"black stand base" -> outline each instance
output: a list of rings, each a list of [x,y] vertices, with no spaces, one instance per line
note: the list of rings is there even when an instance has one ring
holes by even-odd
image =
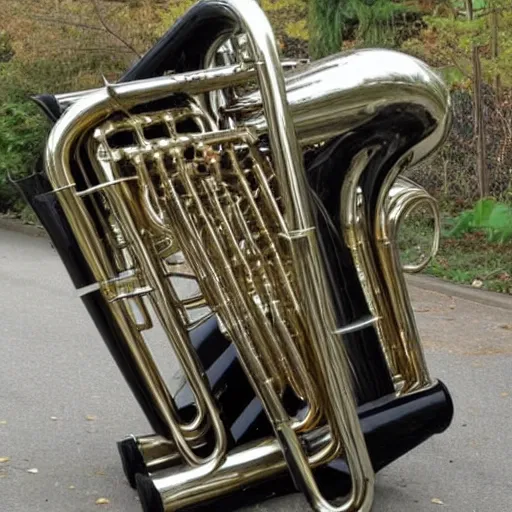
[[[452,421],[454,409],[452,400],[446,386],[441,382],[437,382],[431,389],[398,398],[391,396],[380,399],[375,402],[367,404],[359,409],[359,417],[375,473],[379,471],[425,441],[432,436],[444,432]],[[296,492],[290,476],[286,472],[271,479],[242,489],[227,496],[220,496],[215,501],[215,510],[228,510],[257,503]],[[331,500],[349,493],[351,486],[351,478],[346,462],[341,458],[315,470],[317,480],[326,498]],[[140,473],[135,478],[138,491],[144,512],[164,512],[161,497],[148,474]],[[207,501],[182,510],[204,510],[212,505],[212,501]]]

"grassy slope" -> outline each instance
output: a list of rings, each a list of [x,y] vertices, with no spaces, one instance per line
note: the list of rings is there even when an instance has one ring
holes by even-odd
[[[465,234],[458,238],[442,235],[437,255],[424,271],[425,274],[431,275],[457,283],[470,285],[497,292],[512,294],[512,241],[504,244],[491,243],[487,241],[487,236],[481,232],[473,232]],[[411,218],[404,222],[400,231],[399,244],[404,262],[416,262],[419,253],[424,253],[431,243],[433,230],[419,218]],[[453,214],[443,213],[443,225],[453,224]]]

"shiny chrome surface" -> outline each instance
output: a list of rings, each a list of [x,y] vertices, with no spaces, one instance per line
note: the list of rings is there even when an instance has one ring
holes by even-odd
[[[348,325],[338,325],[315,222],[315,207],[303,165],[303,147],[323,143],[375,120],[381,114],[406,107],[428,117],[433,129],[409,151],[403,163],[410,166],[428,156],[444,140],[449,124],[449,98],[441,80],[420,61],[392,51],[370,50],[342,54],[292,70],[285,76],[269,22],[255,0],[203,0],[204,4],[216,5],[244,33],[245,45],[235,64],[228,58],[219,68],[209,56],[204,70],[121,84],[106,84],[104,88],[57,97],[65,112],[49,136],[46,155],[47,173],[71,227],[130,354],[144,378],[144,391],[150,396],[164,428],[136,441],[167,512],[205,500],[288,469],[315,511],[370,511],[373,499],[374,473],[358,419],[352,385],[355,375],[342,341],[345,334],[375,325],[398,393],[407,393],[431,386],[403,277],[396,241],[400,219],[422,200],[436,210],[428,195],[412,182],[396,179],[403,166],[398,164],[381,188],[374,223],[366,219],[360,181],[372,152],[368,147],[352,161],[340,198],[342,208],[339,228],[352,252],[372,315]],[[237,349],[242,365],[272,424],[276,436],[228,453],[228,434],[188,335],[189,329],[214,313]],[[196,413],[192,419],[182,419],[142,334],[159,322],[194,394]],[[351,493],[340,506],[328,502],[320,492],[311,469],[342,455],[347,461],[353,481]],[[291,417],[281,399],[287,387],[308,406],[299,417]],[[198,289],[192,296],[181,297],[173,278],[194,279]],[[256,79],[259,91],[234,97],[224,92]],[[213,433],[213,447],[209,455],[197,455],[208,430]],[[155,100],[167,100],[169,105],[139,112],[133,110]],[[199,320],[192,314],[206,308]],[[261,134],[268,137],[269,145],[262,144]],[[223,45],[212,46],[212,56]],[[305,450],[303,439],[313,439]]]
[[[421,187],[403,176],[397,179],[391,188],[386,190],[386,201],[380,204],[376,217],[379,224],[377,229],[368,222],[362,193],[358,184],[372,154],[364,152],[355,158],[350,170],[341,195],[342,210],[340,219],[346,242],[351,251],[358,270],[363,277],[361,281],[370,308],[377,321],[377,328],[382,347],[398,394],[408,393],[432,384],[423,355],[421,341],[416,327],[414,315],[407,293],[407,289],[402,272],[417,272],[426,267],[437,251],[439,242],[440,230],[439,212],[436,201]],[[409,213],[423,204],[427,205],[433,214],[434,224],[434,232],[432,248],[427,258],[417,265],[401,265],[397,236],[400,224]],[[377,243],[377,251],[371,246],[374,239]],[[379,268],[384,273],[383,279],[379,279]]]
[[[423,206],[427,208],[427,213],[432,214],[433,232],[431,246],[424,259],[415,264],[403,264],[402,269],[408,273],[418,273],[425,269],[436,255],[439,249],[441,226],[439,207],[436,200],[422,187],[418,185],[408,178],[401,176],[396,181],[392,187],[389,194],[386,206],[387,214],[381,218],[385,225],[389,225],[391,234],[390,239],[391,244],[397,244],[397,238],[399,230],[402,224],[413,211]]]
[[[192,73],[178,77],[158,79],[153,82],[154,88],[149,95],[143,85],[129,84],[114,91],[108,87],[72,107],[55,127],[50,135],[47,146],[47,166],[49,178],[58,194],[59,200],[70,221],[76,237],[104,296],[108,299],[111,311],[124,337],[131,353],[143,372],[148,390],[167,429],[157,434],[173,440],[183,459],[192,465],[201,465],[212,471],[223,461],[226,449],[226,433],[187,336],[187,325],[183,316],[183,308],[170,281],[165,278],[174,271],[172,263],[167,268],[164,260],[173,255],[172,240],[154,240],[163,248],[159,251],[143,242],[141,226],[143,212],[127,207],[136,204],[129,178],[113,178],[107,165],[102,165],[101,159],[91,161],[101,185],[78,192],[71,170],[72,147],[93,124],[109,113],[158,96],[159,92],[164,97],[173,92],[192,90],[207,83],[212,88],[235,82],[237,69],[226,68],[202,73]],[[134,321],[133,300],[137,300],[147,295],[196,396],[197,417],[185,424],[177,416],[177,411],[169,391],[141,334],[144,327]],[[112,237],[111,248],[118,255],[114,261],[110,259],[107,249],[98,236],[95,226],[84,205],[83,197],[93,196],[95,206]],[[215,448],[206,459],[200,459],[191,448],[189,442],[203,435],[207,420],[212,426],[217,442]],[[145,307],[139,303],[137,309],[144,312],[143,316],[148,316]],[[250,73],[241,70],[240,79],[246,79]],[[98,132],[96,136],[101,139],[106,133]],[[133,267],[136,261],[141,266],[140,270]],[[109,204],[107,209],[102,205],[106,200]]]
[[[84,90],[65,93],[55,94],[55,98],[61,108],[65,110],[75,103],[91,95],[102,91],[103,87]],[[224,63],[215,65],[212,60],[211,63],[207,68],[211,69],[216,67],[223,66],[234,65],[234,61],[231,59],[231,55],[224,55],[225,50],[224,45],[230,48],[229,41],[224,37],[219,40],[216,50],[223,57]],[[311,62],[307,59],[281,59],[280,61],[282,69],[286,71],[295,69]],[[115,90],[116,84],[110,84]],[[136,85],[137,81],[136,81],[129,82]],[[226,83],[228,87],[234,84]],[[216,59],[218,63],[220,59]],[[210,57],[213,59],[213,55]]]
[[[283,473],[288,469],[279,443],[273,438],[268,438],[244,446],[242,449],[235,449],[229,454],[224,463],[217,471],[213,480],[205,476],[200,468],[189,468],[177,467],[160,472],[154,476],[153,481],[161,495],[165,510],[178,510],[198,502],[227,494],[249,485]],[[324,449],[332,441],[329,432],[324,429],[318,429],[307,436],[302,436],[301,440],[307,448],[307,454]],[[313,468],[321,462],[317,461],[312,463]]]
[[[416,165],[437,149],[444,139],[451,124],[451,102],[446,86],[434,70],[421,61],[402,53],[390,50],[365,49],[356,51],[345,52],[341,55],[335,55],[303,65],[287,75],[286,80],[287,97],[299,141],[304,146],[322,142],[369,123],[382,113],[403,106],[428,112],[435,127],[431,134],[417,145],[411,155],[407,166]],[[258,113],[261,109],[261,93],[255,92],[243,98],[227,111],[239,114],[246,125],[255,128],[259,134],[268,130],[266,118]]]
[[[386,224],[390,224],[393,228],[392,244],[396,244],[396,237],[401,224],[410,212],[426,204],[432,214],[434,229],[431,249],[423,261],[415,265],[402,265],[403,271],[409,273],[420,272],[436,254],[439,246],[440,229],[439,212],[436,200],[421,187],[408,178],[400,176],[392,188],[386,205],[387,213]],[[174,443],[160,436],[149,435],[136,437],[132,436],[133,443],[138,451],[148,473],[151,474],[177,466],[182,462]],[[360,330],[371,325],[376,325],[380,332],[382,317],[372,316],[339,329],[335,332],[342,334]],[[271,464],[266,459],[256,462],[256,456],[255,464],[268,467],[268,471],[254,473],[254,481],[260,480],[285,469],[285,461],[277,457],[279,464]],[[177,483],[173,481],[174,471],[158,474],[159,485],[163,486],[162,482],[170,482],[166,492],[166,500],[172,502]],[[226,485],[217,489],[220,495],[243,486],[245,481],[233,482],[231,477],[226,480]],[[402,374],[395,368],[393,376],[398,395],[404,393],[404,385]],[[238,458],[229,461],[219,469],[220,475],[226,469],[232,467],[238,468]],[[372,285],[366,288],[369,300],[375,298],[371,295],[377,288],[378,284],[374,281]],[[383,343],[383,349],[390,350],[389,343],[381,333],[381,339]],[[190,491],[193,495],[200,496],[194,483]],[[363,271],[370,276],[374,276],[368,267]],[[393,360],[388,354],[388,363],[392,369]],[[354,258],[358,260],[358,253],[354,251]],[[396,347],[392,347],[395,353],[399,351]],[[194,472],[190,475],[192,485]],[[254,454],[259,451],[255,448]],[[180,489],[181,494],[185,489]],[[421,343],[418,338],[416,342]]]

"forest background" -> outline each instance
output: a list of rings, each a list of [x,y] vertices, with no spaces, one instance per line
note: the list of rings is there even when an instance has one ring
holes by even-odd
[[[345,49],[371,47],[393,48],[421,58],[440,72],[451,89],[455,122],[446,145],[436,157],[409,171],[408,176],[427,189],[440,203],[443,222],[440,251],[424,272],[446,279],[512,295],[512,5],[510,0],[262,0],[261,4],[271,20],[284,57],[316,59]],[[11,184],[9,177],[29,174],[41,150],[48,124],[29,98],[30,94],[64,92],[102,85],[103,76],[113,82],[161,37],[177,18],[193,4],[195,0],[0,0],[0,214],[19,217],[29,223],[36,221]],[[411,215],[401,229],[400,240],[404,259],[415,259],[425,252],[431,241],[432,225],[423,215]]]

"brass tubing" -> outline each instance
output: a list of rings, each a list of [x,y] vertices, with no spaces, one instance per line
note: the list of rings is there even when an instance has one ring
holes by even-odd
[[[439,210],[437,202],[425,189],[410,179],[403,176],[400,176],[390,190],[386,206],[388,222],[393,222],[394,226],[393,242],[396,246],[398,233],[402,223],[412,211],[422,205],[426,205],[430,211],[432,215],[434,226],[434,230],[431,247],[427,257],[420,263],[413,265],[402,265],[403,270],[408,273],[414,273],[421,272],[437,254],[439,248],[441,224]]]
[[[234,0],[207,1],[238,21],[249,34],[262,93],[261,103],[265,114],[259,119],[245,120],[246,126],[258,133],[269,133],[286,214],[286,223],[281,235],[293,258],[295,275],[306,315],[305,323],[315,358],[313,370],[325,402],[326,416],[334,434],[330,443],[313,456],[305,455],[272,382],[257,355],[258,350],[264,347],[261,328],[266,328],[264,318],[242,295],[233,274],[226,272],[224,278],[235,295],[226,295],[214,280],[218,270],[197,247],[189,248],[187,258],[196,272],[209,303],[217,304],[237,343],[243,364],[273,423],[282,449],[286,452],[293,474],[316,510],[370,510],[373,490],[373,473],[360,428],[350,387],[349,362],[341,346],[342,327],[335,324],[325,273],[316,238],[309,194],[302,167],[300,143],[320,142],[370,121],[380,109],[405,102],[431,114],[437,124],[432,132],[418,145],[410,164],[434,150],[446,128],[446,92],[430,71],[410,58],[388,52],[368,52],[331,59],[296,75],[285,84],[277,58],[277,50],[268,21],[254,2]],[[199,94],[245,81],[256,73],[234,66],[108,87],[73,104],[56,125],[48,141],[47,162],[48,174],[81,247],[106,295],[112,292],[112,281],[116,276],[81,200],[77,195],[71,169],[71,153],[80,135],[113,112],[126,110],[138,104],[179,93]],[[341,450],[345,450],[354,481],[353,494],[344,506],[334,507],[325,502],[314,482],[310,466]],[[137,229],[129,226],[132,212],[124,212],[122,202],[136,198],[130,188],[136,182],[120,181],[100,189],[113,198],[121,190],[123,195],[116,212],[123,220],[133,243],[139,244]],[[140,367],[147,373],[149,390],[173,428],[172,405],[166,390],[157,388],[159,381],[150,360],[140,358]],[[139,350],[140,340],[132,331],[121,303],[113,301],[111,306],[129,344]],[[184,223],[180,242],[200,242],[201,236]],[[143,267],[150,277],[158,265],[147,260]],[[221,260],[222,248],[213,247],[224,267],[229,268],[231,261]],[[355,63],[363,66],[364,72],[352,74],[348,70]],[[204,223],[211,239],[215,242],[215,226]],[[173,206],[181,203],[175,191],[169,189]],[[240,106],[241,115],[248,105],[253,115],[255,103],[246,102]],[[201,466],[196,476],[212,471],[212,466]],[[165,292],[156,289],[157,301],[166,300]],[[182,220],[181,214],[169,212],[170,220]],[[249,310],[248,327],[240,325]],[[386,59],[395,59],[392,66],[386,67]],[[152,220],[157,224],[162,221],[157,214]],[[312,86],[314,82],[323,84],[319,90]],[[153,199],[147,194],[145,201],[150,204]],[[167,318],[167,310],[160,315]]]
[[[390,219],[386,205],[392,186],[400,172],[408,162],[410,156],[406,154],[388,175],[381,189],[377,203],[375,219],[373,219],[373,237],[378,271],[382,277],[384,299],[393,315],[389,317],[389,321],[394,323],[396,335],[395,339],[400,345],[400,350],[396,352],[397,362],[402,380],[397,393],[402,394],[412,392],[428,386],[432,384],[423,352],[413,310],[409,299],[403,271],[400,260],[399,251],[395,243],[395,230],[396,222],[392,215],[399,210],[392,210]],[[381,191],[386,193],[385,199]],[[389,230],[388,224],[394,228]]]
[[[336,443],[342,443],[352,475],[352,489],[347,501],[340,506],[334,506],[325,500],[318,488],[306,456],[301,448],[299,440],[283,410],[282,404],[277,403],[270,387],[254,380],[282,447],[294,480],[305,494],[314,510],[327,511],[370,510],[373,499],[374,474],[358,419],[354,398],[351,391],[350,377],[348,360],[338,336],[334,334],[336,323],[326,275],[320,255],[313,220],[311,200],[300,149],[291,112],[287,103],[284,77],[280,66],[276,42],[268,20],[256,2],[244,0],[222,0],[214,2],[229,9],[247,34],[254,58],[259,64],[257,70],[273,160],[283,199],[287,229],[282,235],[289,240],[293,255],[295,275],[305,303],[304,311],[321,372],[321,387],[329,398],[325,405],[327,418],[333,429],[333,437]]]
[[[394,216],[397,229],[407,212],[426,202],[433,212],[435,228],[433,248],[427,259],[421,265],[425,266],[435,253],[437,249],[439,237],[439,212],[435,200],[421,187],[411,180],[404,177],[399,177],[393,186],[389,194],[387,203],[388,219],[391,211],[395,212]],[[150,473],[174,466],[180,462],[180,458],[173,443],[158,436],[142,436],[132,439],[138,448],[145,467],[145,471]],[[399,383],[401,378],[393,361],[393,354],[401,347],[396,345],[386,354],[389,367],[394,368],[393,377]],[[346,225],[346,230],[361,221],[360,208],[351,213],[347,210]],[[372,281],[368,288],[374,291],[376,298],[375,303],[372,295],[367,296],[374,309],[379,303],[377,292],[379,283]],[[365,271],[362,276],[375,276],[373,272]],[[411,198],[410,202],[398,201],[405,197]],[[367,251],[362,251],[361,257],[368,258]],[[379,327],[379,318],[371,320]],[[351,248],[355,248],[357,244],[354,240],[351,244]],[[383,348],[387,351],[388,344],[383,343]],[[341,204],[351,204],[342,199]],[[354,236],[347,230],[347,237]],[[374,312],[379,315],[379,310]],[[403,271],[407,271],[405,265]],[[365,243],[363,238],[361,243]],[[355,213],[357,218],[353,217]]]
[[[74,105],[56,124],[49,137],[46,152],[46,165],[48,176],[95,278],[108,298],[112,292],[110,282],[116,275],[82,201],[76,193],[76,188],[71,170],[71,156],[75,141],[101,118],[120,107],[119,91],[123,96],[123,101],[133,104],[179,92],[191,91],[200,84],[201,90],[210,86],[214,88],[237,80],[246,81],[251,75],[250,71],[239,72],[236,66],[208,71],[184,74],[179,77],[166,77],[155,80],[155,87],[150,94],[132,84],[122,85],[118,92],[107,88]],[[189,359],[187,373],[194,378],[196,390],[201,389],[199,406],[206,400],[218,442],[211,457],[205,460],[197,458],[189,448],[187,439],[194,436],[193,432],[177,423],[175,406],[160,374],[140,334],[130,320],[130,316],[121,301],[110,301],[110,308],[124,336],[133,358],[146,379],[146,390],[152,395],[159,414],[168,430],[159,434],[173,437],[182,453],[192,464],[207,463],[208,470],[212,471],[221,462],[225,452],[226,442],[224,428],[202,380],[202,372],[197,368],[195,359]],[[180,343],[184,350],[182,356],[188,358],[192,357],[192,350],[182,337]],[[117,211],[129,225],[129,214],[123,210],[124,204],[120,199]],[[121,184],[104,188],[115,197],[115,187],[125,185]],[[172,318],[166,315],[160,317],[166,321]],[[136,230],[131,229],[131,234],[135,235]]]
[[[157,265],[152,254],[146,249],[146,245],[140,235],[140,229],[133,214],[126,205],[136,205],[129,186],[124,181],[117,186],[108,187],[108,197],[121,221],[121,224],[126,236],[132,243],[133,251],[149,283],[153,290],[150,294],[155,311],[173,347],[174,351],[194,394],[196,401],[197,414],[190,425],[181,425],[177,419],[170,423],[172,438],[185,461],[192,465],[203,465],[208,467],[211,472],[220,464],[225,454],[227,446],[226,433],[215,403],[203,376],[194,351],[191,347],[188,337],[177,315],[177,311],[172,306],[172,300],[169,296],[171,291],[159,274]],[[206,411],[214,433],[216,441],[215,448],[209,456],[204,458],[198,457],[190,447],[183,431],[193,432],[198,429],[206,418]]]
[[[153,485],[159,493],[165,512],[173,512],[202,501],[223,496],[231,492],[285,472],[287,467],[279,442],[274,438],[267,438],[240,447],[232,450],[213,478],[209,478],[204,475],[200,468],[186,468],[178,466],[154,473],[149,476]],[[319,429],[301,438],[307,440],[307,444],[313,452],[318,452],[331,443],[330,433],[325,429]],[[319,462],[311,462],[312,467],[318,466]],[[138,477],[139,484],[145,478]]]
[[[393,312],[399,338],[402,347],[399,353],[400,372],[403,379],[401,394],[416,391],[427,387],[433,384],[428,368],[416,323],[415,315],[411,304],[400,258],[400,254],[397,242],[397,235],[400,222],[409,211],[418,206],[420,200],[428,203],[434,213],[436,230],[434,243],[438,236],[439,224],[439,218],[437,209],[433,200],[423,189],[409,180],[403,180],[396,185],[396,193],[392,194],[393,180],[397,175],[401,167],[397,165],[395,169],[382,187],[378,202],[377,213],[375,221],[375,237],[379,266],[383,276],[383,281],[386,286],[386,294]]]
[[[365,213],[363,196],[358,191],[358,183],[372,155],[372,151],[366,149],[354,157],[341,194],[341,223],[346,242],[352,253],[356,267],[361,275],[361,284],[370,308],[374,316],[378,318],[376,326],[382,349],[398,394],[403,394],[431,384],[426,365],[421,363],[423,357],[416,355],[421,349],[421,341],[415,326],[415,318],[407,302],[396,298],[405,283],[401,274],[408,269],[401,267],[397,236],[401,220],[413,209],[423,202],[427,203],[433,212],[435,225],[434,242],[430,257],[437,251],[439,232],[439,214],[434,200],[420,187],[406,177],[399,177],[388,191],[384,211],[378,210],[377,217],[381,225],[382,232],[389,233],[385,243],[381,241],[381,247],[386,247],[387,253],[379,252],[379,256],[375,257],[371,245],[372,237],[368,236],[372,232]],[[383,282],[379,277],[379,268],[390,269],[385,273]],[[392,296],[389,302],[385,294],[389,292]],[[420,264],[425,267],[429,259]],[[415,362],[411,367],[411,357]]]
[[[359,186],[360,179],[367,167],[374,153],[370,147],[362,151],[353,157],[349,170],[340,195],[340,219],[341,229],[347,246],[351,252],[354,263],[360,277],[361,286],[365,295],[370,311],[377,320],[375,325],[382,350],[392,378],[395,383],[401,381],[401,370],[398,356],[402,347],[396,342],[398,335],[392,320],[392,312],[384,299],[375,260],[372,254],[371,241],[369,235],[369,228],[365,212],[364,198]]]
[[[182,464],[183,460],[174,442],[158,435],[152,434],[153,435],[133,436],[129,436],[118,443],[119,449],[127,477],[130,479],[130,483],[133,487],[135,484],[134,478],[137,473],[150,474]],[[203,440],[198,440],[190,443],[195,450],[207,446]]]

